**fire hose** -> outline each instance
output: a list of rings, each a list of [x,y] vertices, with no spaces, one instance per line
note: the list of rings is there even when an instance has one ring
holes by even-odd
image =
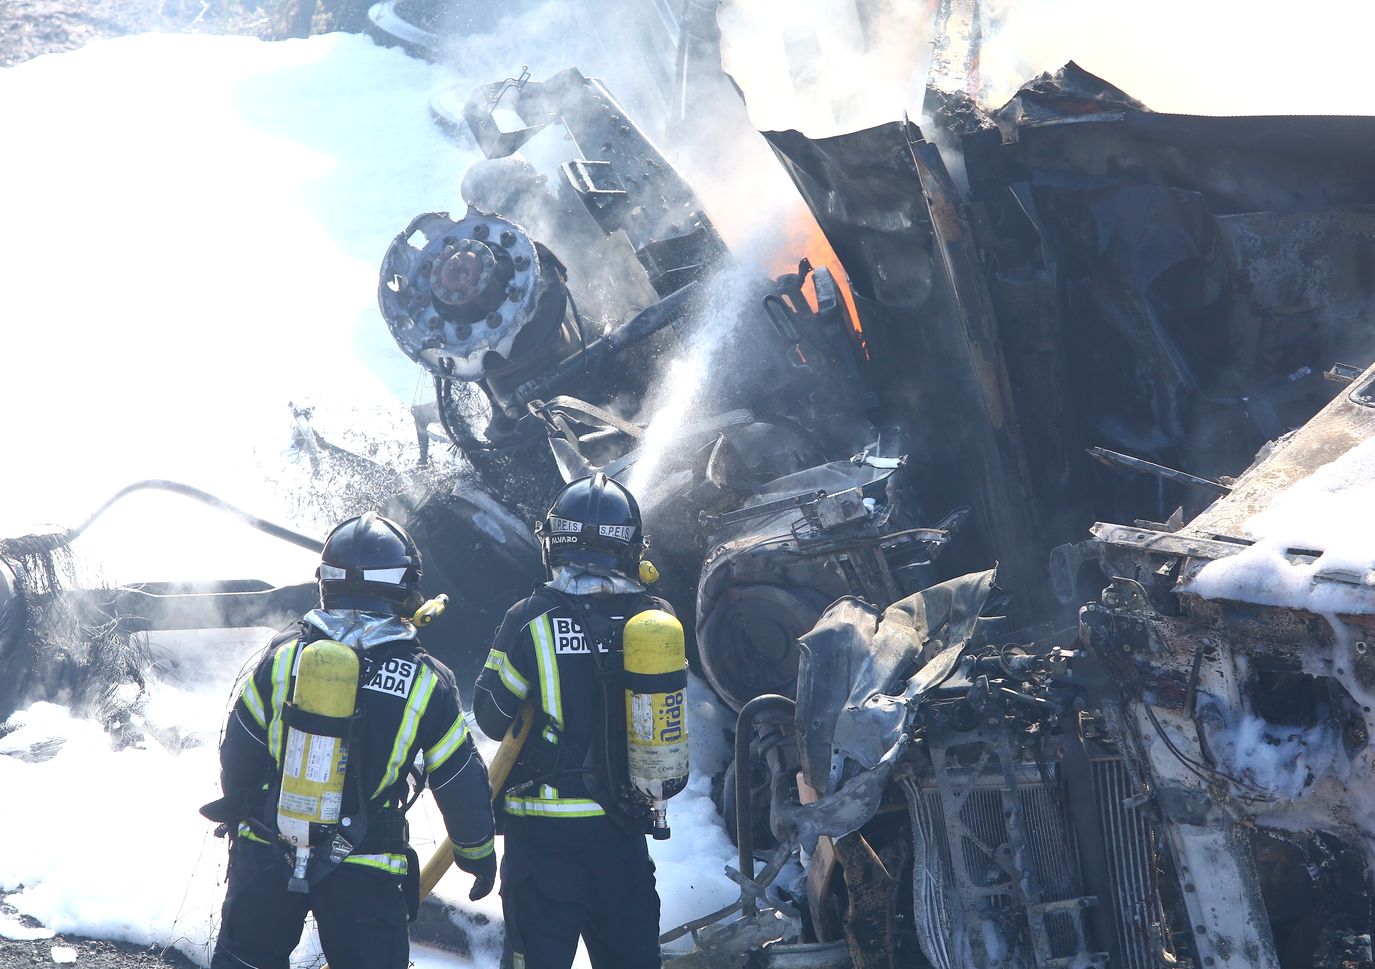
[[[132,493],[148,490],[160,490],[181,495],[226,513],[247,525],[273,537],[317,553],[323,548],[322,542],[249,513],[204,490],[178,482],[162,479],[152,479],[133,483],[119,490],[76,527],[55,532],[0,539],[0,555],[11,554],[16,555],[55,551],[69,545],[111,506]]]
[[[506,778],[516,761],[529,733],[538,709],[538,700],[532,697],[525,702],[508,728],[489,769],[489,779],[494,799],[498,797]],[[420,876],[419,896],[422,901],[430,894],[453,863],[453,850],[447,843],[437,849],[423,867]],[[330,969],[326,963],[321,969]]]
[[[537,699],[531,698],[524,703],[509,727],[489,768],[489,779],[494,800],[498,797],[506,778],[517,759],[533,724],[538,707]],[[422,900],[428,896],[453,863],[453,851],[446,845],[437,849],[421,870],[419,894]]]

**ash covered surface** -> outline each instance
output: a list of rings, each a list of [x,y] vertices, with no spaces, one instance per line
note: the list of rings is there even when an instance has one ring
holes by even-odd
[[[123,969],[156,965],[168,965],[192,969],[196,964],[174,950],[58,933],[36,938],[29,937],[48,933],[32,919],[16,914],[14,908],[4,902],[5,894],[0,894],[0,965],[9,967],[16,966],[68,963],[92,969]]]

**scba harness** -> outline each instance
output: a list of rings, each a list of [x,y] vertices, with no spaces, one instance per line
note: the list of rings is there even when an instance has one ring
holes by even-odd
[[[407,702],[418,677],[423,649],[411,638],[360,649],[335,641],[304,621],[299,634],[279,647],[272,668],[272,695],[260,721],[266,727],[275,773],[263,784],[260,804],[234,804],[226,797],[201,809],[204,816],[221,823],[217,835],[236,825],[238,836],[279,847],[290,876],[289,889],[305,893],[346,861],[405,875],[403,884],[411,919],[415,918],[419,900],[419,859],[410,845],[406,813],[424,789],[427,779],[424,767],[407,760],[404,775],[392,778],[387,773],[371,798],[364,789],[365,778],[376,773],[365,723],[364,698],[368,692],[388,694]],[[244,697],[257,696],[251,680]]]
[[[564,724],[543,703],[521,755],[521,764],[531,776],[506,788],[508,812],[532,792],[557,784],[560,779],[579,778],[600,809],[619,827],[637,834],[650,833],[651,804],[630,782],[625,750],[626,723],[623,696],[626,680],[623,662],[625,619],[609,617],[596,610],[592,596],[573,596],[543,584],[536,591],[564,608],[566,616],[554,616],[549,619],[555,663],[558,655],[585,655],[592,664],[596,688],[596,724],[590,743],[578,750],[568,742]],[[626,617],[654,608],[655,599],[645,594],[626,604]]]

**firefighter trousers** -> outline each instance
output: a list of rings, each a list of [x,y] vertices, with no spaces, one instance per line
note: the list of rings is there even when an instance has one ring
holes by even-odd
[[[408,914],[401,877],[362,865],[344,863],[306,894],[287,891],[289,872],[277,849],[239,836],[231,848],[227,889],[211,969],[288,969],[289,956],[300,940],[307,912],[314,914],[322,948],[331,969],[406,969],[409,962]]]
[[[505,845],[501,868],[501,894],[506,933],[502,969],[569,969],[581,936],[594,969],[657,969],[661,964],[658,945],[660,902],[655,883],[654,868],[643,834],[628,833],[603,816],[586,818],[507,818],[503,820]]]

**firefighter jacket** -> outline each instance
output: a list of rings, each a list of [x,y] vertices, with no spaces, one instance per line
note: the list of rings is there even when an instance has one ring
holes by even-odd
[[[623,665],[620,635],[627,619],[652,608],[673,613],[667,602],[644,593],[572,596],[543,587],[508,610],[475,688],[474,711],[479,726],[490,738],[501,738],[528,696],[537,699],[539,712],[534,727],[506,781],[502,805],[505,814],[520,817],[579,818],[610,814],[624,821],[627,785]]]
[[[410,768],[422,754],[425,774],[457,855],[474,860],[493,852],[493,822],[487,769],[469,732],[455,679],[447,666],[424,651],[409,620],[360,612],[314,610],[295,626],[274,638],[242,689],[231,712],[220,751],[222,786],[227,800],[242,798],[247,810],[238,835],[257,841],[263,831],[275,831],[276,794],[287,730],[283,717],[285,703],[292,697],[296,668],[302,647],[324,637],[355,648],[360,658],[360,679],[356,710],[362,715],[349,747],[344,814],[354,813],[359,797],[367,801],[370,827],[366,838],[343,863],[369,866],[400,875],[407,873],[405,834],[399,811],[406,804]],[[397,818],[396,825],[372,824],[373,817]]]

